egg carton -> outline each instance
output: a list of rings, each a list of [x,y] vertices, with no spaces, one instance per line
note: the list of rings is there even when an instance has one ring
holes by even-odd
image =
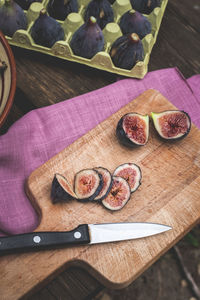
[[[65,33],[65,41],[58,41],[50,48],[41,46],[35,43],[32,38],[30,32],[35,20],[38,18],[41,9],[46,8],[49,0],[44,0],[41,2],[36,2],[32,3],[28,10],[24,11],[27,17],[28,22],[28,26],[27,30],[17,30],[12,37],[6,36],[9,44],[20,47],[40,52],[63,59],[83,64],[92,67],[114,73],[119,75],[141,79],[144,77],[148,70],[148,65],[153,45],[155,44],[160,26],[168,0],[161,0],[161,6],[154,9],[151,14],[145,15],[151,23],[152,27],[152,31],[142,39],[144,50],[144,60],[137,62],[135,66],[130,70],[120,68],[115,66],[112,61],[109,52],[113,42],[122,35],[119,25],[120,18],[124,13],[132,8],[129,0],[117,0],[111,5],[114,13],[114,22],[107,24],[103,31],[104,38],[105,42],[103,51],[99,52],[93,57],[90,60],[73,54],[72,50],[70,47],[70,41],[74,33],[84,22],[84,12],[90,0],[78,0],[79,8],[78,13],[70,13],[64,21],[57,20],[63,28]]]

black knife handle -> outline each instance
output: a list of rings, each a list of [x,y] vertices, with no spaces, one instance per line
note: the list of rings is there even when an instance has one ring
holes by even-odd
[[[90,240],[88,225],[87,224],[83,224],[74,229],[70,231],[62,232],[35,232],[16,235],[5,237],[0,237],[0,255],[9,253],[24,252],[30,250],[37,250],[63,246],[81,244],[89,244]]]

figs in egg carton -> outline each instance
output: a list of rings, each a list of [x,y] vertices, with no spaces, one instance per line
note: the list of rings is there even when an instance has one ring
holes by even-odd
[[[146,14],[137,11],[133,8],[131,0],[114,0],[116,1],[103,0],[16,0],[17,3],[22,9],[26,18],[27,26],[16,30],[12,35],[6,37],[9,43],[16,46],[40,52],[63,59],[71,61],[124,76],[142,79],[148,71],[148,65],[153,45],[155,44],[162,19],[168,0],[152,0],[148,2],[144,0],[144,4],[152,2],[152,5],[156,3],[155,7],[150,10],[147,9]],[[123,64],[118,61],[118,57],[124,56],[127,61],[127,55],[134,55],[134,52],[123,50],[123,42],[118,43],[118,39],[131,44],[133,49],[137,48],[137,60]],[[132,32],[138,34],[140,41],[137,47],[133,43],[138,42],[138,38],[134,36],[130,33],[126,33],[126,27],[130,28],[132,23],[137,23],[139,34],[134,28]],[[0,1],[0,14],[3,6],[15,0],[1,0]],[[44,25],[43,36],[37,34]],[[138,22],[145,22],[144,26]],[[90,52],[90,47],[94,49]],[[145,33],[142,36],[141,31]],[[116,49],[115,45],[118,45]]]

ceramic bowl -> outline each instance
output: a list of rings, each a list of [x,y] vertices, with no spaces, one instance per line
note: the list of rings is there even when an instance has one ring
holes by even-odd
[[[5,121],[12,106],[16,88],[16,67],[14,57],[11,49],[7,41],[2,32],[0,32],[0,129],[1,127]]]

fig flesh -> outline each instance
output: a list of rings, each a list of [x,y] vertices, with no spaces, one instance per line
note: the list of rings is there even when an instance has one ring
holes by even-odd
[[[97,23],[100,27],[102,30],[106,25],[107,23],[115,21],[114,20],[114,16],[112,8],[108,0],[94,0],[90,1],[86,9],[84,19],[87,22],[90,17],[90,16],[94,16],[96,18],[97,22]]]
[[[93,199],[96,201],[102,201],[105,197],[106,199],[106,197],[110,191],[112,184],[112,176],[110,172],[105,168],[101,167],[95,168],[96,171],[102,175],[103,185],[101,190],[99,194]]]
[[[85,169],[80,171],[75,175],[74,184],[74,189],[75,193],[77,196],[78,200],[85,201],[91,201],[95,199],[95,197],[97,197],[101,190],[103,186],[103,182],[101,174],[96,171],[97,170],[91,169]]]
[[[127,203],[130,198],[131,194],[130,186],[129,185],[125,179],[121,177],[113,176],[113,180],[111,189],[109,193],[106,198],[102,200],[102,204],[107,208],[114,211],[121,209]]]
[[[110,51],[110,55],[114,65],[117,67],[129,70],[133,68],[138,61],[142,61],[144,58],[144,52],[143,45],[139,37],[136,33],[134,33],[130,34],[124,35],[118,38],[113,44]]]
[[[50,16],[56,19],[62,20],[64,21],[69,14],[73,12],[78,12],[78,4],[77,0],[50,0],[48,4],[48,12]]]
[[[148,19],[139,12],[136,11],[132,9],[128,11],[121,17],[119,25],[124,35],[127,34],[134,33],[138,34],[139,38],[142,39],[148,34],[151,33],[152,28],[151,24]]]
[[[64,31],[60,24],[53,18],[47,15],[46,9],[42,9],[39,16],[34,23],[31,29],[31,35],[35,43],[45,47],[51,48],[56,42],[60,40],[64,40],[65,36]]]
[[[71,200],[73,199],[77,199],[77,197],[73,190],[73,189],[67,179],[63,176],[57,173],[58,174],[55,174],[53,179],[51,191],[51,197],[52,201],[54,204],[58,202]]]
[[[152,112],[151,115],[153,120],[154,126],[157,132],[161,138],[169,140],[173,140],[180,139],[186,136],[189,132],[191,128],[191,119],[189,115],[186,112],[177,110],[173,110],[169,111],[165,111],[158,113],[156,113]]]
[[[42,2],[42,0],[14,0],[22,9],[27,10],[28,10],[31,4],[35,2]]]
[[[132,113],[128,113],[123,116],[122,117],[119,121],[117,125],[116,132],[116,134],[120,142],[124,145],[129,147],[133,147],[136,145],[140,146],[144,145],[148,142],[149,132],[149,119],[148,115],[142,115],[134,112]]]
[[[12,37],[15,32],[20,29],[22,29],[26,30],[27,28],[27,19],[25,14],[22,8],[16,3],[12,0],[5,0],[5,4],[0,7],[0,29],[3,33],[5,35]]]
[[[143,14],[150,14],[153,10],[155,8],[160,6],[161,2],[161,0],[130,0],[133,10],[134,9],[139,12]]]
[[[118,176],[124,178],[128,183],[130,187],[131,191],[131,193],[135,192],[141,184],[141,180],[142,176],[141,170],[139,166],[133,163],[126,163],[121,165],[116,168],[113,174],[114,176]]]
[[[96,21],[95,17],[91,16],[88,21],[81,26],[80,27],[73,35],[70,44],[72,50],[75,55],[90,59],[98,52],[103,50],[104,44],[104,37],[102,31]]]

